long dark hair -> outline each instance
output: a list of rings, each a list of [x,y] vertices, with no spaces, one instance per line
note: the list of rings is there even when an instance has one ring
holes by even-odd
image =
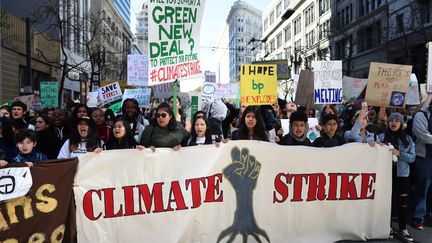
[[[398,139],[401,139],[404,146],[404,147],[408,147],[409,145],[409,143],[407,139],[407,135],[403,128],[403,124],[402,122],[399,128],[396,132],[393,132],[389,126],[387,126],[387,128],[384,134],[384,141],[383,141],[385,144],[390,143],[396,148],[394,149],[400,149],[399,146]]]
[[[75,104],[75,109],[74,109],[70,119],[72,128],[78,125],[78,119],[77,114],[79,109],[83,107],[85,108],[87,112],[87,116],[89,117],[91,116],[90,109],[87,105],[83,104]]]
[[[205,137],[207,142],[208,141],[212,141],[212,135],[209,124],[207,120],[204,116],[200,116],[196,118],[195,119],[192,124],[191,131],[191,136],[192,142],[196,143],[196,139],[198,136],[195,129],[195,123],[200,119],[201,119],[205,122],[206,126]]]
[[[156,114],[157,114],[159,110],[163,110],[167,112],[171,117],[171,118],[168,124],[167,129],[171,131],[171,130],[175,130],[177,127],[177,122],[173,112],[169,104],[165,102],[159,105],[156,110]],[[157,117],[154,117],[150,123],[151,125],[155,126],[159,126],[157,121]]]
[[[75,126],[73,131],[70,136],[69,141],[69,149],[71,152],[77,149],[82,139],[79,134],[78,129],[78,125],[79,121],[86,121],[89,127],[89,132],[88,136],[86,140],[86,148],[88,152],[93,152],[96,148],[100,147],[100,142],[99,138],[94,121],[92,119],[88,118],[89,119],[78,119],[77,123]]]
[[[177,99],[179,103],[179,105],[180,106],[176,107],[178,111],[178,112],[182,117],[183,113],[182,106],[181,98],[178,96],[177,95]],[[171,100],[173,100],[173,96],[172,96],[168,99],[168,103],[172,101],[173,102],[175,102]]]
[[[253,136],[255,140],[269,141],[268,135],[267,135],[264,123],[261,114],[259,106],[248,106],[244,111],[241,118],[239,126],[239,139],[249,139],[249,134],[248,129],[245,122],[246,115],[249,113],[254,113],[254,114],[256,118],[256,124],[254,128],[253,129]]]
[[[114,131],[110,132],[110,135],[106,145],[107,150],[114,149],[118,149],[135,148],[137,144],[134,138],[134,136],[130,127],[130,124],[124,119],[125,118],[119,117],[115,119],[113,128],[111,129],[114,130],[115,128],[115,123],[119,122],[123,123],[122,124],[125,128],[125,133],[124,137],[121,141],[117,139],[114,135]]]

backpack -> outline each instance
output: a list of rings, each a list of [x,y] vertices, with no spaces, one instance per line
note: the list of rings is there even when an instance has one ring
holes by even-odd
[[[426,112],[422,110],[421,110],[415,114],[412,119],[407,122],[407,127],[405,129],[405,133],[411,137],[415,143],[416,139],[416,137],[413,132],[413,121],[415,116],[420,113],[424,113],[422,114],[426,117],[428,125],[429,123],[429,119]]]

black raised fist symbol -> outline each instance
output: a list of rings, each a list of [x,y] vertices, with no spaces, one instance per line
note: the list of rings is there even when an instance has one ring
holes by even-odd
[[[224,238],[229,235],[229,238],[227,242],[233,242],[236,236],[240,233],[243,237],[243,242],[246,242],[249,235],[255,238],[256,242],[261,242],[259,235],[263,236],[268,242],[270,242],[269,238],[264,230],[260,229],[256,224],[253,211],[253,191],[255,188],[260,171],[261,165],[249,152],[248,148],[244,148],[240,151],[238,147],[234,147],[231,152],[232,163],[226,167],[223,171],[224,176],[229,180],[235,190],[236,196],[236,209],[233,224],[229,227],[221,232],[218,238],[217,242],[220,242]]]

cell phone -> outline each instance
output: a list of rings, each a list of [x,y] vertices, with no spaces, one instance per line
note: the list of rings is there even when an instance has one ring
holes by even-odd
[[[362,109],[367,109],[368,108],[367,101],[366,103],[365,101],[361,103]]]

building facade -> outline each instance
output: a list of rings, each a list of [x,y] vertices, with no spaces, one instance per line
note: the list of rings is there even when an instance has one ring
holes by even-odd
[[[240,0],[237,0],[231,8],[226,21],[229,29],[229,70],[229,76],[230,82],[235,82],[239,81],[239,72],[241,64],[248,64],[255,60],[261,46],[258,40],[261,40],[262,32],[261,12],[245,2]]]
[[[130,29],[131,21],[131,0],[112,0],[113,3],[120,15],[127,25],[128,27],[128,29]]]
[[[145,2],[142,6],[140,10],[137,15],[137,23],[135,36],[133,42],[135,46],[139,49],[141,54],[143,54],[147,55],[148,53],[148,2]]]

